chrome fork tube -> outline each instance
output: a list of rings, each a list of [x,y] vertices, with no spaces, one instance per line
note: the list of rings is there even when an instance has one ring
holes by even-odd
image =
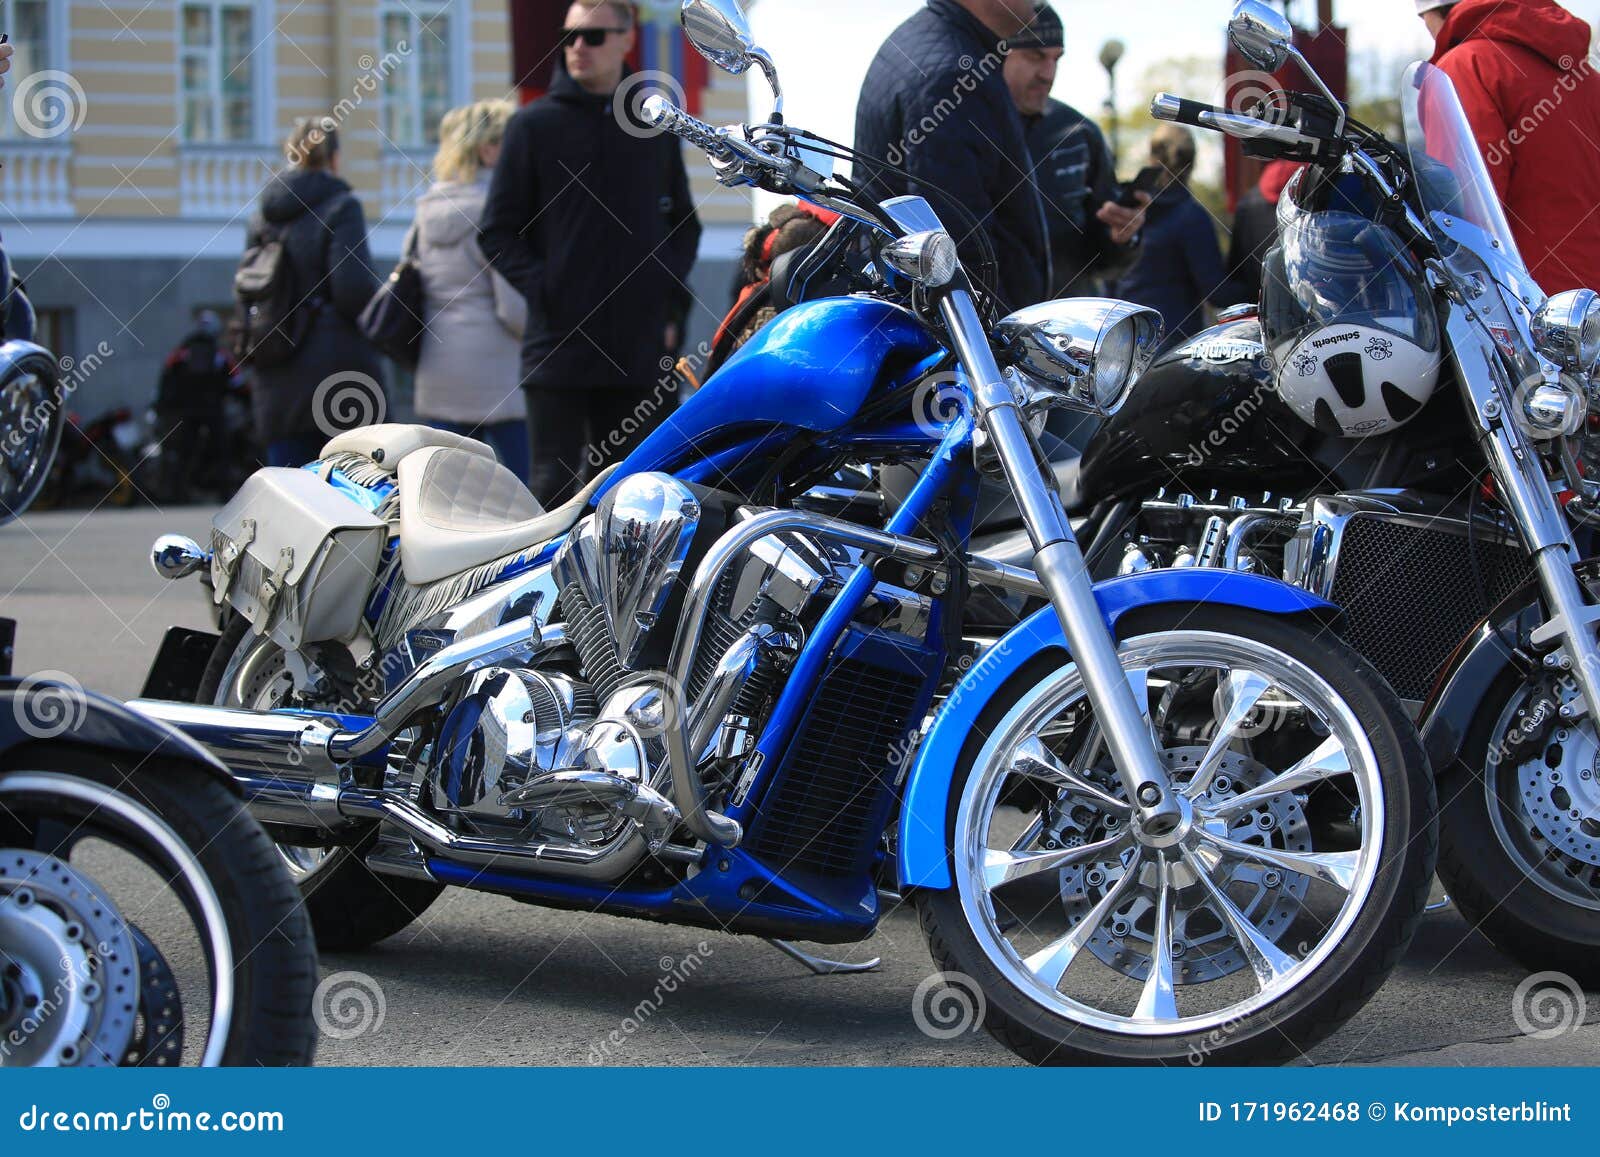
[[[1035,443],[990,348],[987,335],[969,292],[961,288],[948,293],[939,306],[958,356],[969,377],[975,408],[1021,509],[1036,553],[1034,568],[1056,612],[1073,659],[1083,674],[1086,693],[1095,711],[1120,778],[1134,807],[1140,828],[1153,835],[1167,834],[1182,822],[1181,806],[1156,748],[1146,715],[1147,705],[1138,702],[1118,656],[1116,643],[1101,613],[1088,568],[1052,480],[1047,477]]]
[[[1571,674],[1591,719],[1600,722],[1600,648],[1594,631],[1600,610],[1590,602],[1575,570],[1579,555],[1569,525],[1547,479],[1539,453],[1517,424],[1512,391],[1500,387],[1494,348],[1464,308],[1451,308],[1447,326],[1452,356],[1478,428],[1479,443],[1487,459],[1502,499],[1530,549],[1551,619],[1532,634],[1537,646],[1559,641],[1569,653]]]

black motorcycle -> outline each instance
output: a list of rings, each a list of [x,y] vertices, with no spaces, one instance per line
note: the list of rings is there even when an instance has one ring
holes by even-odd
[[[6,678],[12,623],[0,625],[0,784],[0,1067],[305,1065],[314,1054],[313,994],[318,978],[313,936],[300,896],[268,837],[246,811],[227,769],[184,735],[83,689],[64,676]]]
[[[1064,447],[1055,471],[1098,578],[1162,567],[1220,567],[1279,575],[1342,606],[1341,630],[1415,711],[1439,781],[1442,822],[1439,874],[1462,913],[1506,952],[1534,969],[1558,968],[1591,985],[1600,982],[1600,693],[1600,565],[1584,561],[1600,517],[1590,432],[1600,351],[1600,297],[1587,289],[1546,297],[1528,276],[1449,78],[1427,65],[1414,65],[1403,82],[1406,142],[1399,146],[1354,121],[1328,93],[1281,93],[1243,112],[1160,95],[1153,115],[1237,136],[1251,155],[1305,162],[1279,207],[1279,246],[1268,259],[1261,306],[1227,311],[1216,326],[1163,355],[1081,454]],[[1349,319],[1370,306],[1380,267],[1414,269],[1421,298],[1401,332],[1434,342],[1437,388],[1420,404],[1412,383],[1387,371],[1388,339]],[[1295,56],[1287,24],[1269,6],[1244,0],[1229,25],[1234,43],[1255,66],[1274,72]],[[1361,244],[1393,256],[1354,271],[1349,294],[1335,274],[1328,222],[1359,215]],[[1308,411],[1285,402],[1300,374],[1332,373],[1335,405]],[[976,548],[1004,561],[1023,546],[999,512]],[[1321,326],[1304,346],[1293,341],[1309,313]]]

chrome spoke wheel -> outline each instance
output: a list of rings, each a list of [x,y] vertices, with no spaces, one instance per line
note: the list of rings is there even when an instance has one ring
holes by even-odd
[[[1131,685],[1142,692],[1159,747],[1181,795],[1183,820],[1175,832],[1142,832],[1107,754],[1076,667],[1066,666],[1025,693],[992,731],[965,784],[956,818],[956,886],[963,915],[987,961],[1029,1002],[1070,1021],[1107,1032],[1139,1037],[1200,1033],[1239,1020],[1281,1000],[1306,982],[1335,950],[1365,908],[1381,865],[1386,800],[1378,760],[1354,710],[1324,679],[1299,659],[1265,643],[1217,632],[1177,631],[1134,639],[1121,648]]]
[[[244,642],[233,655],[225,669],[214,701],[215,705],[261,711],[275,710],[288,704],[294,692],[294,682],[283,650],[265,636],[247,635]],[[330,848],[289,845],[275,841],[275,846],[286,868],[297,883],[301,883],[325,865],[332,853]]]

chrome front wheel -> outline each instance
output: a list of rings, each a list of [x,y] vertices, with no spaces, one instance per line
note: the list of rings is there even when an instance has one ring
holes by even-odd
[[[1319,640],[1300,627],[1240,611],[1197,608],[1173,628],[1127,639],[1119,652],[1181,797],[1182,821],[1175,832],[1142,831],[1110,763],[1078,669],[1070,664],[1043,672],[987,720],[961,783],[951,842],[954,887],[927,904],[957,971],[969,973],[988,997],[990,1028],[1030,1060],[1061,1061],[1291,1058],[1353,1011],[1350,995],[1374,991],[1388,964],[1370,946],[1410,934],[1431,870],[1431,792],[1416,736],[1382,681],[1330,635]]]

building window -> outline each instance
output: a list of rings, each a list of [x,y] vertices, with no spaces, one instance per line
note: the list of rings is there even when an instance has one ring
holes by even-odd
[[[4,97],[9,97],[20,79],[63,68],[64,50],[64,26],[51,0],[0,0],[0,27],[10,31],[15,53]],[[23,135],[45,139],[60,135],[56,130],[60,118],[72,118],[73,110],[65,100],[41,101],[37,104],[35,121],[25,133],[16,125],[10,99],[0,99],[0,122],[7,136]]]
[[[181,7],[182,137],[188,143],[254,143],[258,138],[256,118],[256,15],[254,3],[232,3],[221,0],[183,3]]]
[[[439,122],[456,101],[463,83],[452,34],[458,6],[448,1],[383,4],[380,10],[381,57],[399,64],[385,75],[380,127],[387,147],[394,149],[422,148],[437,145]]]

